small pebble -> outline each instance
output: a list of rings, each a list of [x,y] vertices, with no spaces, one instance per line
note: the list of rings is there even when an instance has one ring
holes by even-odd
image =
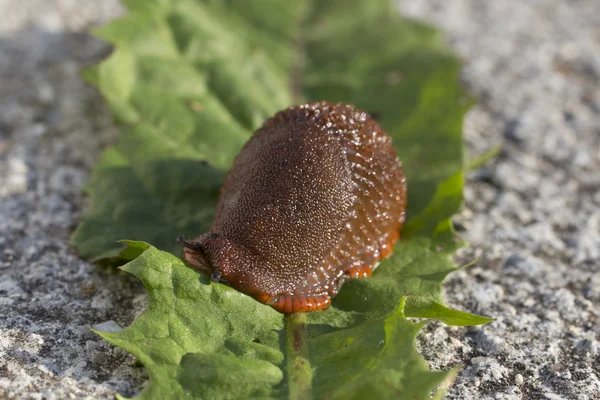
[[[524,382],[524,377],[520,374],[516,374],[515,377],[515,383],[518,385],[522,385]]]

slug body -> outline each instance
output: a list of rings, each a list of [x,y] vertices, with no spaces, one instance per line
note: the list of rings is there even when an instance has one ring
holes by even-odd
[[[347,105],[318,102],[291,107],[278,113],[257,130],[238,155],[222,189],[213,224],[209,232],[193,240],[177,239],[184,244],[184,261],[212,276],[212,281],[225,283],[284,313],[319,310],[327,307],[346,279],[370,276],[379,262],[391,253],[405,218],[406,196],[406,180],[390,138],[377,123],[364,112]]]

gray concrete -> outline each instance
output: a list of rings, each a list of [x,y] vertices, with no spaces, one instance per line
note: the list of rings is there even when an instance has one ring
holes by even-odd
[[[146,379],[143,370],[132,357],[112,347],[90,331],[90,326],[111,320],[122,326],[130,323],[146,302],[143,288],[134,280],[111,271],[103,270],[80,259],[68,245],[69,236],[85,207],[85,199],[82,192],[91,168],[101,151],[116,135],[109,113],[95,90],[83,84],[79,76],[80,67],[96,62],[110,51],[107,46],[84,33],[91,27],[112,18],[120,12],[117,1],[74,1],[44,0],[0,1],[0,399],[27,399],[114,398],[115,391],[133,396]]]
[[[460,253],[459,261],[482,257],[475,266],[451,275],[445,289],[451,306],[496,317],[497,321],[484,327],[456,328],[433,322],[419,336],[419,347],[433,369],[463,366],[448,398],[552,399],[592,399],[600,397],[600,91],[600,3],[596,0],[501,0],[404,0],[401,5],[403,13],[432,22],[447,32],[450,45],[465,58],[464,83],[481,101],[467,116],[465,133],[470,153],[475,156],[501,143],[503,150],[496,160],[469,177],[465,193],[467,206],[455,222],[471,246]],[[51,399],[74,398],[112,398],[114,391],[132,396],[140,390],[146,378],[143,368],[122,351],[113,348],[89,331],[89,327],[103,322],[105,329],[117,329],[130,323],[145,305],[144,291],[134,279],[81,261],[68,246],[68,238],[86,204],[81,190],[99,153],[116,135],[109,114],[95,90],[82,84],[77,70],[107,55],[108,47],[83,33],[90,27],[115,17],[122,11],[115,0],[0,0],[0,398]]]
[[[458,329],[432,323],[420,337],[420,349],[435,369],[458,365],[464,366],[448,398],[555,399],[600,399],[599,305],[600,301],[600,5],[599,1],[562,1],[404,0],[401,8],[404,13],[434,23],[446,32],[450,44],[465,60],[463,79],[466,85],[479,99],[479,103],[467,116],[465,134],[470,154],[477,155],[498,144],[504,148],[495,161],[469,177],[465,190],[466,208],[456,220],[464,238],[473,244],[460,255],[462,260],[482,257],[475,267],[452,274],[446,286],[447,299],[452,306],[496,317],[497,321],[481,328]]]

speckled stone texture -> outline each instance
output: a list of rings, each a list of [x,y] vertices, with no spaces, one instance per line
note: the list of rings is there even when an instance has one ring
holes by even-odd
[[[86,204],[82,189],[100,152],[116,135],[109,113],[96,91],[84,84],[79,76],[79,69],[108,55],[109,47],[84,33],[92,26],[114,17],[122,11],[116,1],[66,1],[44,0],[0,1],[0,399],[41,399],[98,398],[113,399],[115,391],[134,396],[145,380],[144,372],[132,357],[108,344],[89,330],[92,325],[114,321],[107,326],[126,325],[143,309],[146,299],[143,289],[134,279],[93,265],[80,259],[68,244],[69,236]]]
[[[419,347],[433,368],[463,367],[447,397],[453,399],[595,399],[600,397],[600,153],[600,3],[596,0],[403,0],[399,7],[405,14],[437,24],[447,33],[449,43],[465,60],[464,83],[480,100],[466,118],[465,133],[470,154],[478,155],[498,144],[504,149],[492,163],[469,176],[465,193],[467,207],[455,221],[464,238],[473,244],[458,256],[463,262],[482,257],[476,265],[451,275],[445,289],[451,306],[496,317],[496,322],[477,328],[454,328],[431,322],[419,336]],[[96,91],[82,83],[77,70],[104,57],[110,49],[83,32],[122,13],[116,0],[0,0],[0,399],[113,398],[115,392],[133,396],[142,389],[146,376],[139,364],[92,333],[89,328],[101,323],[103,331],[128,325],[144,308],[146,299],[142,286],[132,278],[82,262],[68,245],[68,238],[86,204],[81,190],[99,153],[117,134],[107,110]]]
[[[463,81],[480,102],[467,116],[464,131],[470,153],[476,156],[497,145],[503,146],[500,155],[486,167],[470,175],[466,184],[464,210],[456,220],[459,231],[472,246],[461,253],[462,262],[481,257],[477,265],[451,275],[445,289],[449,304],[498,319],[485,327],[450,328],[438,323],[430,324],[419,337],[420,349],[433,368],[463,367],[447,398],[522,399],[596,399],[600,398],[600,167],[600,5],[599,1],[511,0],[494,1],[472,0],[403,0],[401,7],[402,13],[436,24],[446,32],[449,43],[464,59]]]

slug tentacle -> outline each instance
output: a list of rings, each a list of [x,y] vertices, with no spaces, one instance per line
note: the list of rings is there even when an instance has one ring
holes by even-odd
[[[214,283],[219,283],[222,279],[222,275],[220,271],[219,270],[215,270],[212,274],[211,277],[211,281]]]
[[[179,236],[176,241],[181,244],[182,244],[187,248],[193,250],[202,252],[203,251],[202,246],[200,243],[192,240],[190,240],[182,236]]]

